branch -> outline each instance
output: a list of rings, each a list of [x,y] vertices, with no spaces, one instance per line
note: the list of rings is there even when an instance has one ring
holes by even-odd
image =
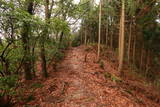
[[[72,25],[76,23],[81,17],[85,15],[85,14],[89,9],[90,8],[86,9],[86,11],[80,15],[79,16],[76,20],[76,21],[68,25]],[[70,21],[70,20],[69,19],[69,21]]]
[[[19,72],[19,71],[21,68],[23,64],[24,60],[24,59],[26,55],[24,55],[19,66],[16,71],[16,73]]]
[[[0,72],[1,76],[4,77],[6,76],[4,74],[1,70]]]
[[[52,0],[51,5],[49,11],[50,17],[51,15],[54,4],[54,0]]]
[[[2,59],[5,53],[8,48],[13,42],[9,42],[5,48],[0,56]]]
[[[148,13],[151,9],[154,4],[155,2],[156,4],[156,0],[152,0],[150,3],[139,12],[136,18],[136,20],[139,19],[145,15],[147,14],[145,13]]]

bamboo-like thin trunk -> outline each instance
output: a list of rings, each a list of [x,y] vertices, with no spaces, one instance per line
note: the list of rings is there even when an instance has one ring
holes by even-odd
[[[122,0],[122,9],[121,18],[122,16],[121,21],[121,27],[120,31],[121,29],[120,38],[120,55],[119,62],[119,66],[118,70],[121,72],[123,68],[124,54],[124,47],[125,35],[124,31],[125,25],[125,0]]]
[[[83,43],[83,32],[80,32],[81,42],[82,45]]]
[[[134,39],[133,50],[133,63],[135,66],[135,57],[136,53],[135,55],[136,49],[136,35],[134,35]]]
[[[98,41],[98,61],[100,58],[100,49],[101,35],[101,14],[102,10],[101,12],[102,8],[102,5],[101,0],[100,0],[99,9],[99,28]]]
[[[119,34],[119,39],[118,52],[118,58],[120,61],[121,48],[121,34],[122,30],[121,32],[122,26],[122,16],[120,17],[120,21]]]
[[[106,46],[108,46],[108,23],[107,21],[106,32]]]
[[[110,48],[112,51],[113,47],[113,31],[111,31],[110,38],[111,39],[110,42]]]
[[[146,67],[145,73],[145,77],[147,77],[147,76],[149,69],[150,55],[150,51],[148,49],[147,54],[146,58],[147,56],[146,60],[147,59],[145,67]]]
[[[141,55],[140,68],[141,72],[143,69],[143,56],[144,58],[143,46],[142,47],[141,51]]]
[[[87,26],[85,29],[85,42],[84,40],[86,46],[87,44]]]
[[[132,32],[132,21],[130,24],[129,36],[128,45],[128,61],[130,64],[130,56],[131,44]]]

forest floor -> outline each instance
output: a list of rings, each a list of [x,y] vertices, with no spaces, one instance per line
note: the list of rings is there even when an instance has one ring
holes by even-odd
[[[120,77],[118,72],[110,61],[104,58],[104,67],[95,61],[96,59],[96,54],[92,51],[86,52],[84,46],[79,46],[81,47],[69,48],[66,52],[65,57],[57,66],[55,71],[50,70],[49,78],[45,79],[40,78],[33,81],[29,81],[22,87],[26,89],[25,93],[26,99],[31,100],[27,102],[20,102],[15,106],[22,107],[22,105],[29,105],[25,107],[160,107],[159,94],[157,94],[151,86],[146,84],[142,79],[137,78],[134,76],[130,76],[129,74],[123,78]],[[85,62],[85,57],[86,57],[86,61]]]

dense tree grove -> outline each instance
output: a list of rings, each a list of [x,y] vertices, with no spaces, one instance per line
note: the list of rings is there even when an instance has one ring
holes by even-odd
[[[98,58],[100,51],[104,46],[111,50],[116,54],[119,61],[119,65],[118,70],[123,73],[124,63],[129,65],[132,70],[135,70],[152,80],[159,81],[159,58],[160,46],[158,42],[160,39],[160,25],[159,20],[160,2],[157,0],[104,0],[100,0],[100,3],[97,5],[95,5],[94,0],[86,4],[89,9],[87,15],[82,18],[82,25],[79,32],[79,38],[81,38],[81,43],[88,44],[94,43],[98,43]],[[101,43],[101,49],[99,48]],[[157,81],[156,84],[160,84]]]
[[[7,97],[7,101],[10,102],[13,96],[16,94],[15,91],[18,86],[18,80],[20,79],[31,80],[40,74],[45,78],[49,77],[47,68],[50,62],[54,60],[56,64],[64,55],[64,50],[70,46],[86,45],[96,44],[97,48],[97,60],[100,61],[103,54],[104,47],[106,51],[110,50],[116,55],[118,63],[117,69],[122,75],[126,64],[133,70],[153,81],[154,81],[155,85],[160,85],[160,43],[159,45],[160,37],[160,0],[100,0],[99,4],[95,4],[95,0],[81,0],[77,3],[73,0],[0,0],[0,71],[0,103]],[[39,64],[41,66],[40,72],[36,69]]]

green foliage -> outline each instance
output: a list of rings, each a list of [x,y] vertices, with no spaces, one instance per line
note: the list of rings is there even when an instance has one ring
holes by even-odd
[[[47,50],[46,51],[46,55],[47,61],[53,60],[51,59],[53,58],[57,61],[58,61],[62,59],[63,59],[64,55],[63,51],[62,53],[61,50],[62,49],[66,47],[64,46],[63,42],[59,48],[59,43],[53,42],[48,42],[46,45]]]
[[[17,84],[17,79],[18,79],[16,75],[11,75],[13,76],[0,77],[0,91],[1,89],[0,93],[0,97],[2,97],[8,95],[15,95],[16,91],[15,93],[15,89]]]
[[[127,9],[126,9],[128,13],[128,15],[133,16],[135,15],[136,11],[137,8],[139,4],[138,3],[136,0],[127,0],[126,5],[127,3]]]
[[[56,51],[54,54],[54,56],[56,60],[57,61],[62,60],[64,57],[64,53],[63,53],[60,51]]]
[[[51,28],[55,33],[63,32],[65,34],[63,35],[68,35],[70,31],[70,29],[67,22],[61,19],[57,18],[54,18],[50,20]]]
[[[154,50],[154,52],[159,52],[160,50],[159,51],[160,48],[158,44],[160,43],[158,42],[160,39],[160,34],[159,36],[160,32],[160,26],[155,25],[157,24],[154,25],[153,23],[151,27],[151,25],[147,27],[144,28],[143,31],[145,42],[146,49],[147,48]]]
[[[72,46],[75,47],[80,46],[80,37],[78,36],[76,36],[72,42]]]

